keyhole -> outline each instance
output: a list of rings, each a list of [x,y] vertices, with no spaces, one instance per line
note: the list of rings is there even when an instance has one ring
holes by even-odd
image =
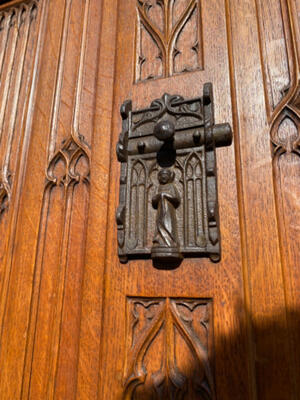
[[[173,141],[169,141],[171,142],[165,142],[160,149],[157,154],[157,162],[161,168],[168,168],[174,165],[176,160],[176,151],[173,146]]]

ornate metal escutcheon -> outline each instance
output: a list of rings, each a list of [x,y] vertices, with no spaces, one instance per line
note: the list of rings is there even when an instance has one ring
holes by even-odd
[[[205,83],[203,90],[203,97],[185,100],[182,96],[165,94],[160,99],[154,100],[148,109],[132,110],[132,101],[126,100],[121,107],[121,113],[123,124],[117,148],[118,159],[121,164],[120,191],[120,202],[116,215],[118,234],[119,257],[121,262],[126,263],[128,259],[151,258],[159,266],[179,265],[183,257],[191,257],[208,256],[214,262],[220,261],[220,236],[219,231],[215,148],[230,145],[232,141],[232,132],[229,123],[215,124],[214,117],[212,83]]]

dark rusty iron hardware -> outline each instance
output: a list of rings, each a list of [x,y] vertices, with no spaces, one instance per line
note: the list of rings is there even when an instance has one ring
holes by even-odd
[[[121,114],[123,122],[122,129],[117,147],[117,154],[121,167],[120,190],[120,203],[116,214],[118,233],[119,259],[125,264],[129,259],[152,258],[158,266],[178,265],[183,257],[208,256],[214,262],[220,261],[220,240],[218,214],[215,147],[228,146],[232,141],[232,132],[229,124],[214,124],[212,84],[205,83],[202,97],[186,100],[180,96],[164,94],[161,98],[153,101],[148,109],[132,110],[131,100],[125,101],[121,107]]]

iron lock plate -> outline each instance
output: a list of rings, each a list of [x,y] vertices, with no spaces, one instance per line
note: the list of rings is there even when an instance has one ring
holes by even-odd
[[[121,107],[122,129],[117,147],[117,156],[121,166],[119,206],[116,213],[119,259],[124,264],[130,259],[152,258],[157,265],[178,265],[184,257],[208,257],[215,262],[219,261],[221,253],[220,244],[215,148],[230,145],[232,141],[232,132],[229,123],[214,124],[214,114],[212,84],[207,82],[203,88],[203,97],[185,99],[178,95],[165,94],[159,99],[153,101],[148,109],[132,110],[132,101],[126,100]]]

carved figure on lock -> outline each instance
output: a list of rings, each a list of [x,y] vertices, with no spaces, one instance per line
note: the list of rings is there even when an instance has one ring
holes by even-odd
[[[155,236],[154,235],[153,244],[151,252],[151,258],[159,262],[161,261],[166,262],[170,261],[174,262],[182,260],[182,255],[180,252],[180,246],[178,236],[176,209],[180,204],[180,196],[177,189],[173,183],[174,179],[174,172],[169,169],[163,169],[158,172],[158,177],[159,185],[157,194],[152,197],[152,206],[157,210]]]

